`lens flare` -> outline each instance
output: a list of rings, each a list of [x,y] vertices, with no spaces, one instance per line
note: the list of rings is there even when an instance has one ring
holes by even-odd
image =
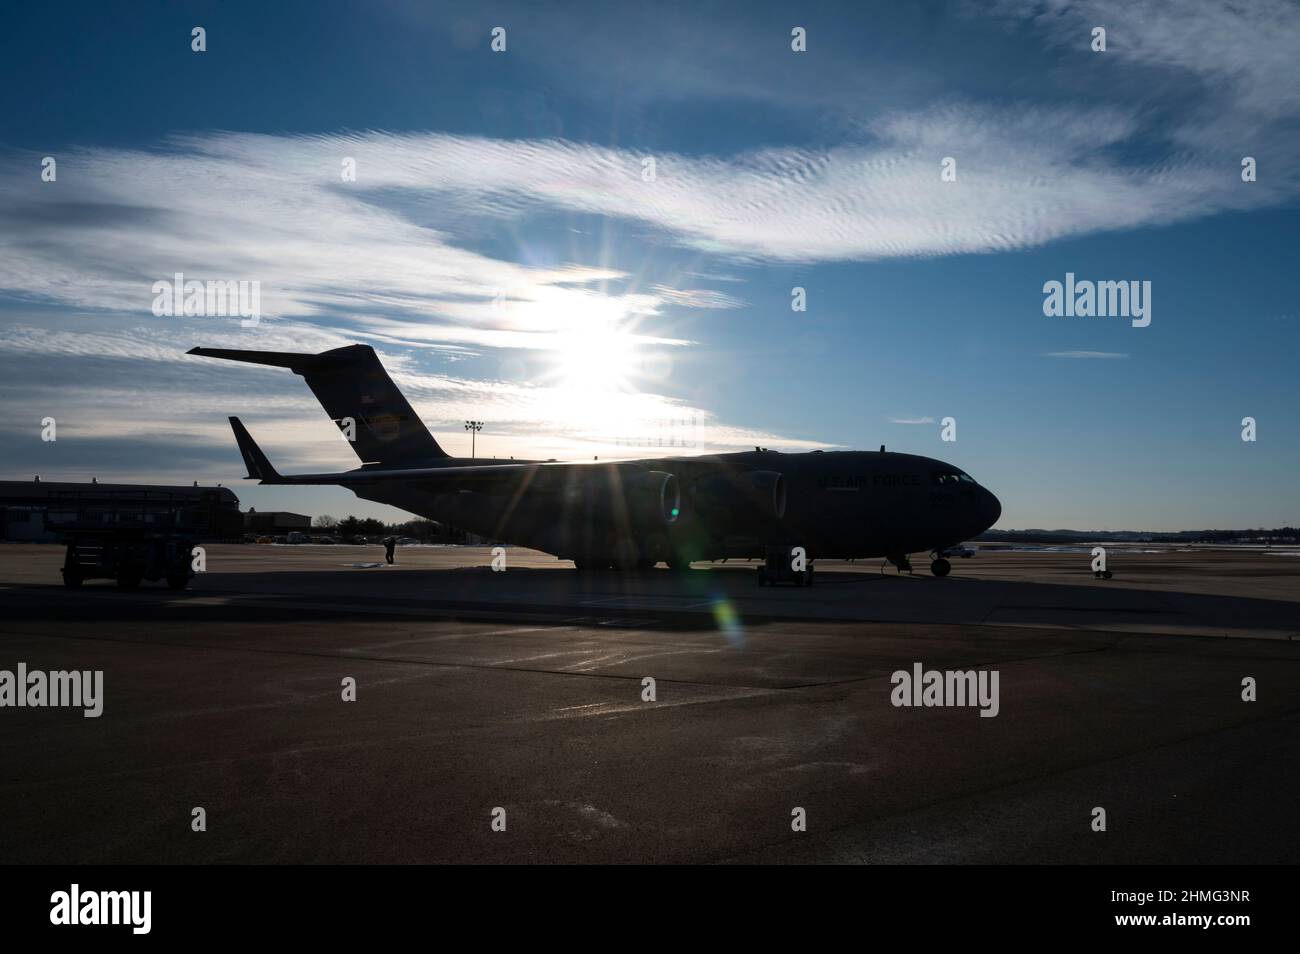
[[[738,646],[744,643],[745,635],[740,616],[734,605],[725,597],[718,596],[712,600],[712,611],[716,626],[731,645]]]

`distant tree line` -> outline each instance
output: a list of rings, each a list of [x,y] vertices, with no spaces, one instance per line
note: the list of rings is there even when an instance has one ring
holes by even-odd
[[[1291,526],[1271,529],[1213,530],[1195,530],[1168,532],[1122,530],[1118,531],[1084,531],[1064,529],[1047,530],[1041,529],[987,531],[974,539],[985,542],[1029,543],[1058,544],[1084,540],[1147,543],[1259,544],[1294,545],[1300,543],[1300,530]]]
[[[428,519],[415,519],[398,523],[386,523],[375,518],[360,518],[350,515],[340,521],[329,514],[322,514],[313,521],[313,531],[323,531],[342,538],[363,537],[373,541],[389,536],[408,537],[424,543],[468,543],[469,536],[466,532]]]

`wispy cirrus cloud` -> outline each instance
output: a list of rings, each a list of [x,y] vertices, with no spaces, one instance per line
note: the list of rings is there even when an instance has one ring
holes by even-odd
[[[222,163],[266,177],[280,188],[314,186],[364,220],[376,212],[366,197],[384,193],[387,212],[398,206],[391,195],[436,196],[443,209],[472,208],[480,215],[513,218],[554,209],[637,221],[655,229],[663,241],[741,261],[802,262],[858,261],[1010,250],[1096,232],[1183,221],[1230,209],[1263,207],[1291,196],[1292,181],[1277,179],[1244,190],[1235,175],[1192,153],[1169,154],[1143,163],[1124,162],[1119,155],[1144,130],[1136,113],[1113,107],[1000,109],[970,103],[880,117],[865,130],[867,141],[822,149],[780,148],[709,157],[657,154],[655,181],[642,179],[643,152],[558,140],[503,140],[437,135],[366,134],[293,138],[235,135],[184,140],[177,145],[201,163]],[[343,156],[356,158],[358,182],[345,189],[332,181]],[[940,160],[950,155],[957,159],[957,182],[940,181]]]
[[[1225,130],[1295,116],[1300,90],[1300,76],[1294,68],[1296,44],[1300,34],[1300,6],[1288,0],[1180,0],[1004,0],[992,7],[1010,22],[1031,24],[1059,48],[1090,52],[1091,29],[1103,26],[1107,32],[1107,52],[1117,67],[1172,70],[1179,81],[1177,100],[1196,118],[1184,124],[1179,137],[1200,147],[1210,147]],[[1187,80],[1198,80],[1200,87],[1189,91]]]
[[[1076,359],[1124,359],[1130,356],[1126,353],[1091,351],[1074,350],[1070,351],[1047,352],[1044,357]]]
[[[195,277],[256,276],[263,284],[263,310],[276,317],[386,305],[400,315],[455,318],[467,328],[502,327],[492,310],[503,298],[521,310],[582,311],[596,288],[606,295],[612,282],[627,313],[652,314],[667,306],[736,308],[743,300],[725,293],[664,285],[635,289],[635,276],[596,266],[537,267],[474,251],[430,220],[429,208],[450,219],[515,219],[556,211],[618,218],[648,226],[665,242],[739,262],[816,263],[1004,251],[1097,232],[1173,223],[1235,209],[1263,208],[1296,197],[1297,172],[1277,165],[1248,189],[1212,152],[1181,146],[1136,162],[1124,153],[1145,132],[1140,111],[1105,105],[999,106],[961,103],[881,116],[864,126],[862,140],[824,148],[771,148],[715,157],[657,153],[655,181],[642,178],[644,152],[563,140],[506,140],[437,134],[362,133],[303,136],[215,133],[181,137],[150,150],[84,148],[62,158],[64,172],[57,183],[42,183],[32,172],[39,157],[9,154],[0,183],[4,225],[0,285],[12,293],[83,307],[144,312],[150,283],[179,271]],[[940,160],[955,158],[957,181],[940,181]],[[1270,95],[1259,108],[1268,118],[1284,107]],[[356,182],[342,181],[343,160],[355,160]]]
[[[747,303],[743,299],[716,290],[695,288],[689,289],[676,289],[661,285],[654,285],[654,292],[666,302],[682,307],[698,309],[736,309],[744,307]]]

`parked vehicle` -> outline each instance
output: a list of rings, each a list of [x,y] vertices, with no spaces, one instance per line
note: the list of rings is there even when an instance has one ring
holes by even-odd
[[[785,546],[768,546],[766,550],[766,558],[764,564],[757,569],[759,586],[775,585],[784,582],[790,582],[797,586],[811,586],[813,581],[813,567],[811,561],[805,560],[804,570],[794,570],[795,556],[793,547]]]
[[[47,528],[62,533],[66,547],[62,576],[65,587],[78,588],[89,579],[113,579],[121,589],[135,589],[143,581],[165,580],[171,589],[185,589],[193,573],[192,564],[196,540],[196,528],[202,526],[203,516],[185,496],[146,490],[118,493],[87,491],[52,494],[44,520]]]

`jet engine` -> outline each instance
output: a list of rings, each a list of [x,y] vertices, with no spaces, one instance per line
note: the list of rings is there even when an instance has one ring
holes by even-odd
[[[785,480],[781,472],[756,470],[714,475],[700,480],[695,486],[701,509],[711,514],[728,513],[747,516],[754,515],[778,520],[784,517],[787,501]]]
[[[592,524],[648,530],[662,529],[676,522],[681,512],[680,485],[675,475],[667,472],[618,469],[601,476],[593,475],[593,479],[586,487],[570,489],[569,494],[570,505],[585,513]]]
[[[646,526],[655,527],[670,525],[676,522],[681,512],[681,498],[679,481],[674,474],[657,470],[623,475],[624,498],[628,503],[629,512],[644,520]]]

